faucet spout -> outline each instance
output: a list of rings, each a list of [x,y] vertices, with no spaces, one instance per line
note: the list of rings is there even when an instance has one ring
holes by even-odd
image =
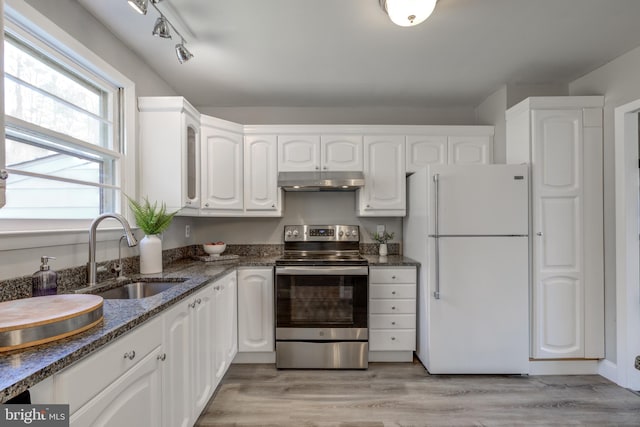
[[[97,276],[96,253],[96,241],[97,227],[101,221],[107,218],[112,218],[118,220],[121,224],[124,230],[128,246],[131,247],[136,246],[138,242],[134,235],[128,222],[122,215],[115,213],[105,213],[95,218],[90,226],[89,233],[89,258],[87,266],[87,285],[92,286],[96,285]]]

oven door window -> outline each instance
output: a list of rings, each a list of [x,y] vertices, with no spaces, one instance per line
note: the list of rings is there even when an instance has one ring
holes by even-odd
[[[316,328],[367,328],[367,276],[357,276],[295,275],[293,276],[277,276],[276,283],[276,301],[277,327]]]

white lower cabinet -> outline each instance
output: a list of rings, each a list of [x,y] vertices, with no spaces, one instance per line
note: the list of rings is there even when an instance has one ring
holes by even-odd
[[[412,266],[406,267],[370,267],[369,282],[369,361],[411,361],[416,345],[416,268]]]
[[[238,270],[238,352],[275,352],[275,344],[274,331],[275,327],[274,310],[274,293],[273,268],[242,268]]]
[[[54,375],[43,386],[35,388],[48,401],[35,403],[66,403],[70,405],[70,422],[72,426],[111,426],[188,427],[193,425],[204,409],[237,352],[237,272],[233,271],[179,302],[174,306],[89,356]]]

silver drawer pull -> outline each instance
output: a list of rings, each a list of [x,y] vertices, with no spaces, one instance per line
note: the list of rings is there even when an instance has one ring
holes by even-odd
[[[194,303],[190,303],[187,305],[191,308],[195,308],[196,304],[196,301],[192,302]]]
[[[166,353],[164,353],[162,354],[157,356],[157,360],[164,361],[165,361],[166,357]]]
[[[202,301],[199,297],[196,301],[197,304],[201,304]]]
[[[393,274],[392,279],[396,279],[396,276],[394,275]]]
[[[126,359],[132,360],[134,359],[136,354],[134,350],[131,351],[126,353],[125,352],[124,357]]]
[[[394,310],[397,308],[394,306],[391,307],[393,311]]]
[[[391,337],[391,340],[395,341],[396,338],[395,337]]]
[[[396,291],[392,291],[392,295],[396,295]]]
[[[393,325],[396,325],[396,322],[394,321],[390,323]]]

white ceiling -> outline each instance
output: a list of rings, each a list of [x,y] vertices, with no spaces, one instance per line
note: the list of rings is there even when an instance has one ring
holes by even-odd
[[[187,47],[196,57],[182,65],[178,64],[173,48],[177,41],[154,38],[151,33],[157,14],[151,7],[147,17],[137,14],[122,0],[77,0],[147,62],[180,94],[197,106],[225,107],[256,106],[334,106],[409,106],[432,107],[475,106],[505,83],[565,84],[591,71],[618,56],[640,45],[640,0],[439,0],[433,15],[419,26],[408,28],[395,26],[381,9],[377,0],[164,0],[158,5],[188,41]]]

